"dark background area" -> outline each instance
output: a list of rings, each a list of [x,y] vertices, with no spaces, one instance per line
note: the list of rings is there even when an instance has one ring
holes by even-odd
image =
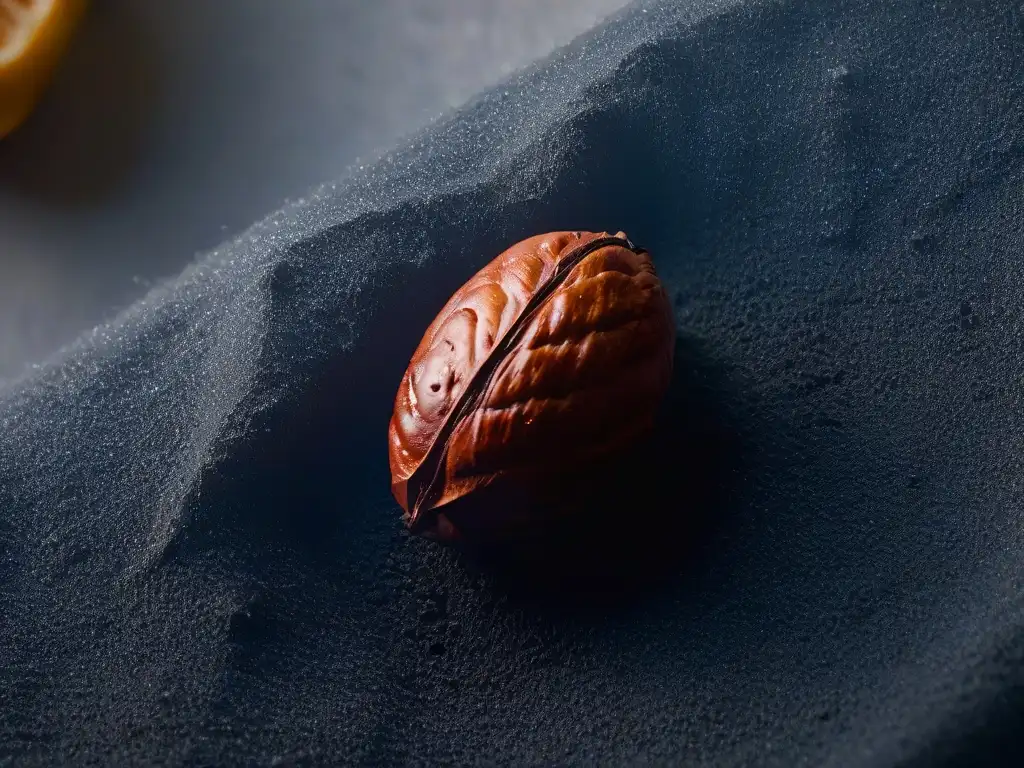
[[[0,380],[17,375],[140,297],[153,282],[175,277],[195,256],[232,237],[286,202],[372,158],[443,112],[589,28],[625,0],[430,0],[303,0],[294,3],[275,0],[104,0],[94,3],[45,102],[20,132],[0,143]]]

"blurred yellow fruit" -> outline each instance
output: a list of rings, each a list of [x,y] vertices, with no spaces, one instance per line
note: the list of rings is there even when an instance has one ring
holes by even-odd
[[[48,85],[86,7],[87,0],[0,0],[0,138],[4,137],[20,125],[31,113]]]

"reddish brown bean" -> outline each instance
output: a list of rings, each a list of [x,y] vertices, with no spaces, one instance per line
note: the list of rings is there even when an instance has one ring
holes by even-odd
[[[630,446],[648,431],[671,378],[675,333],[671,304],[647,252],[633,245],[623,233],[557,232],[528,238],[501,253],[454,294],[427,329],[399,385],[389,429],[389,450],[393,492],[412,532],[443,540],[457,539],[469,518],[474,529],[486,528],[490,505],[473,508],[473,500],[557,486],[593,463]],[[458,501],[459,518],[448,513]]]

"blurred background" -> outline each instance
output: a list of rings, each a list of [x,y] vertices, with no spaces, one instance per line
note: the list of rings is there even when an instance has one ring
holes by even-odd
[[[442,113],[585,31],[628,0],[128,0],[95,0],[43,102],[22,129],[0,142],[0,381],[11,379],[134,301],[155,282],[178,274],[189,261],[320,183],[336,178],[355,162],[369,160]]]

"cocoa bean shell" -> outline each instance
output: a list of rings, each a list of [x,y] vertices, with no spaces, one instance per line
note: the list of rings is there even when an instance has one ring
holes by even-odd
[[[557,232],[531,237],[508,248],[456,291],[426,330],[399,385],[389,429],[389,453],[393,492],[412,531],[447,540],[459,536],[459,529],[442,512],[457,501],[461,514],[488,515],[487,506],[472,510],[472,497],[494,499],[497,488],[517,497],[582,476],[587,465],[627,449],[649,430],[672,373],[675,328],[670,301],[645,250],[635,247],[623,233]]]

